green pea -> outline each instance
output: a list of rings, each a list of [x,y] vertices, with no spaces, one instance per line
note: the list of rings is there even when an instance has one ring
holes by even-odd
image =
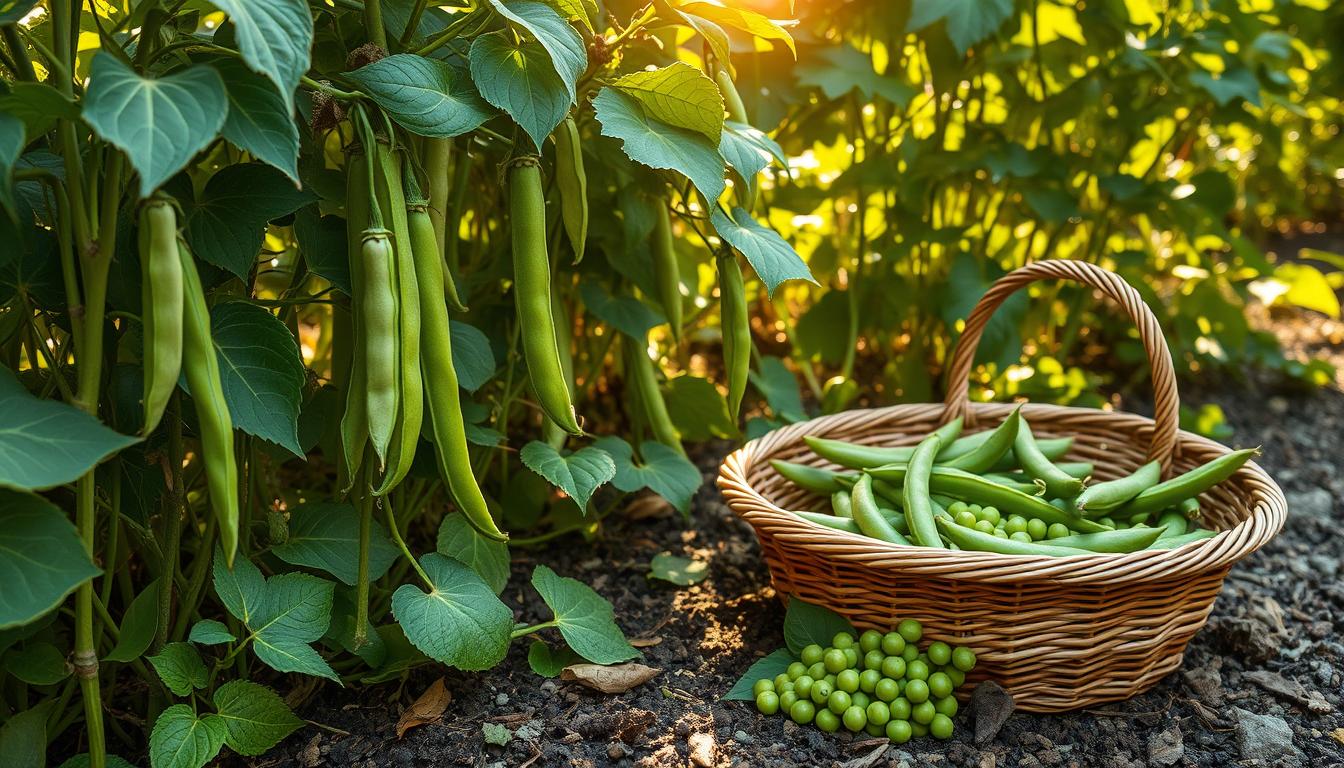
[[[964,510],[956,514],[953,517],[954,522],[965,527],[974,527],[978,520],[974,514],[968,510]]]
[[[883,637],[882,633],[872,629],[867,629],[860,635],[859,642],[859,646],[862,652],[869,653],[879,648]]]
[[[935,708],[937,712],[950,718],[955,716],[959,709],[959,704],[957,700],[954,696],[947,696],[935,700]]]
[[[845,651],[837,649],[832,649],[825,652],[823,659],[824,668],[828,672],[833,673],[837,673],[847,668],[847,661]]]
[[[820,645],[814,643],[807,646],[802,650],[800,657],[802,664],[807,667],[822,661],[824,651]]]
[[[794,690],[789,690],[779,695],[778,705],[780,710],[786,713],[790,710],[793,704],[799,700],[798,694]]]
[[[909,701],[903,697],[898,697],[889,703],[889,708],[892,719],[899,720],[909,720],[912,711],[912,707]]]
[[[834,689],[836,684],[837,679],[837,675],[827,673],[822,679],[827,685],[831,686],[832,689]]]
[[[982,506],[978,504],[973,503],[968,505],[968,509],[974,514],[978,515],[982,510]]]
[[[866,715],[869,723],[882,726],[890,720],[890,711],[888,706],[885,702],[879,701],[875,701],[870,703],[866,709]]]
[[[815,716],[816,710],[814,704],[810,701],[801,699],[793,703],[789,710],[789,715],[792,720],[799,724],[806,724],[812,722]]]
[[[907,665],[905,678],[911,680],[927,681],[930,674],[930,669],[928,663],[917,659]]]
[[[1030,534],[1025,531],[1017,531],[1012,533],[1008,536],[1010,540],[1026,543],[1032,543],[1033,539],[1031,538]]]
[[[801,698],[807,698],[810,694],[811,688],[815,683],[815,679],[808,675],[803,675],[794,681],[794,692]]]
[[[906,644],[906,640],[896,631],[886,632],[882,639],[881,646],[882,652],[888,656],[895,656],[900,654],[905,650]]]
[[[842,719],[844,726],[850,731],[856,733],[864,729],[867,723],[866,710],[857,706],[852,706],[843,713]]]
[[[755,699],[757,708],[762,714],[769,715],[775,714],[779,711],[780,703],[780,699],[779,695],[772,691],[763,691],[758,694]]]
[[[821,681],[816,681],[809,692],[809,698],[818,705],[826,703],[834,689],[832,685],[823,680]]]
[[[913,619],[905,619],[898,624],[897,631],[905,640],[908,643],[916,643],[922,638],[923,632],[922,624],[918,621]]]
[[[1097,523],[1113,528],[1117,528],[1119,527],[1114,519],[1107,517],[1102,517],[1097,519]]]
[[[888,678],[883,678],[878,682],[874,692],[875,697],[884,702],[890,702],[896,699],[900,693],[900,689],[898,684],[895,680]]]
[[[941,698],[949,696],[952,692],[954,688],[950,677],[944,672],[939,671],[931,674],[927,681],[929,686],[930,694],[935,698]]]
[[[774,688],[776,692],[780,692],[784,685],[792,683],[792,680],[787,673],[782,673],[774,678]]]
[[[947,512],[955,517],[963,512],[970,512],[968,505],[965,502],[957,500],[947,507]]]
[[[902,652],[901,656],[907,663],[916,660],[920,654],[917,646],[912,642],[906,646],[905,650]]]
[[[900,656],[887,656],[883,661],[881,665],[881,673],[884,677],[893,679],[893,680],[902,678],[906,675],[907,667],[907,663],[905,659]]]
[[[1061,523],[1053,523],[1048,526],[1047,533],[1047,539],[1053,539],[1062,538],[1073,534],[1067,526]]]
[[[911,725],[907,720],[899,719],[892,719],[885,725],[885,734],[889,739],[898,744],[903,744],[909,742],[913,736]]]
[[[921,738],[929,735],[929,726],[912,721],[910,722],[912,733],[915,738]]]
[[[852,705],[851,696],[843,690],[836,690],[831,693],[826,702],[827,709],[837,715],[841,715]]]
[[[1002,518],[1001,514],[997,508],[991,506],[989,507],[984,507],[976,516],[978,520],[989,522],[996,526]]]
[[[976,654],[968,648],[964,647],[957,647],[953,652],[951,661],[954,668],[962,672],[969,672],[975,667],[976,661]]]
[[[985,520],[978,520],[972,527],[975,530],[979,532],[992,535],[997,529],[993,523]]]
[[[936,714],[929,725],[929,731],[936,739],[945,740],[951,738],[953,731],[953,722],[948,716],[941,714]]]
[[[859,689],[867,693],[873,693],[877,684],[883,679],[881,672],[876,670],[866,670],[858,675],[859,684]],[[855,691],[849,691],[851,694]]]
[[[848,693],[852,693],[859,689],[861,682],[861,675],[856,670],[848,669],[841,672],[836,676],[835,687],[839,690]]]
[[[808,668],[805,674],[815,680],[823,678],[827,672],[823,662],[817,662]]]
[[[816,712],[814,722],[818,729],[827,733],[834,733],[840,728],[840,720],[838,716],[828,709]]]
[[[913,679],[908,681],[904,690],[904,696],[913,704],[919,704],[928,700],[930,692],[928,685],[924,680]]]
[[[935,706],[932,702],[927,700],[913,705],[911,717],[914,722],[927,725],[933,720],[937,713]]]
[[[1026,531],[1031,537],[1033,541],[1039,541],[1046,538],[1048,531],[1048,526],[1044,521],[1038,518],[1032,518],[1027,521]]]
[[[762,680],[757,680],[753,686],[753,695],[758,695],[763,692],[769,691],[774,692],[774,685],[772,681],[768,679],[760,679]]]
[[[950,645],[941,641],[935,641],[929,645],[926,651],[932,664],[939,666],[943,666],[949,663],[951,658],[952,650]]]
[[[847,632],[840,632],[835,635],[832,641],[831,647],[842,650],[853,646],[855,642],[854,636]]]
[[[866,670],[876,670],[880,669],[884,661],[887,657],[879,650],[873,650],[866,653],[863,659],[863,665]]]
[[[869,695],[861,691],[851,694],[851,705],[866,708],[867,706],[872,700]]]
[[[966,673],[952,666],[943,670],[951,680],[955,689],[960,687],[965,683]]]
[[[992,535],[998,538],[1006,539],[1010,538],[1007,532],[1001,528],[996,528],[992,531]]]
[[[1028,522],[1026,518],[1020,515],[1015,514],[1008,517],[1003,528],[1011,535],[1020,532],[1025,532],[1027,527]]]
[[[801,662],[795,661],[788,666],[787,673],[790,680],[795,680],[803,675],[807,673],[807,666]]]
[[[864,731],[871,736],[880,737],[884,735],[885,731],[883,726],[880,726],[870,721],[865,726]]]
[[[860,659],[857,647],[852,646],[842,650],[845,657],[846,668],[858,668]]]

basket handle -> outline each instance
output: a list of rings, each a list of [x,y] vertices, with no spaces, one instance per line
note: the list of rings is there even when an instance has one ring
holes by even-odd
[[[1159,460],[1164,471],[1168,468],[1176,445],[1179,420],[1179,401],[1172,359],[1159,323],[1136,289],[1115,273],[1081,260],[1052,259],[1033,262],[1004,275],[991,286],[971,312],[956,348],[947,374],[949,382],[941,422],[962,416],[967,424],[974,424],[974,413],[968,406],[969,379],[979,341],[992,314],[1011,294],[1031,282],[1053,278],[1070,279],[1097,289],[1121,305],[1136,325],[1149,362],[1154,390],[1154,427],[1148,454],[1149,460]]]

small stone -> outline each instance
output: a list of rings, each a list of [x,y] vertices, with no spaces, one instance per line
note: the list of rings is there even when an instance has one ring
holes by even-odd
[[[321,734],[316,734],[305,746],[298,756],[297,761],[302,768],[315,768],[321,763],[321,755],[320,744],[322,739]]]
[[[1013,697],[997,683],[987,680],[976,687],[971,698],[971,704],[974,715],[975,729],[975,744],[982,746],[993,739],[1014,711]]]
[[[1186,683],[1195,694],[1206,703],[1215,704],[1222,700],[1223,692],[1222,683],[1219,671],[1212,666],[1207,665],[1182,672]]]
[[[1147,746],[1149,763],[1160,766],[1169,766],[1174,765],[1180,761],[1184,755],[1184,742],[1182,733],[1178,725],[1174,725],[1159,733],[1150,735]]]
[[[980,756],[975,768],[996,768],[997,762],[996,755],[992,752],[983,752]]]
[[[734,740],[742,744],[750,744],[754,742],[754,739],[746,732],[742,730],[736,730],[733,735]]]
[[[1286,498],[1288,503],[1289,517],[1308,518],[1327,522],[1332,518],[1333,498],[1329,491],[1318,486],[1314,486],[1304,491],[1291,491],[1286,493]]]
[[[504,706],[508,704],[509,700],[509,696],[505,693],[501,692],[502,693],[497,694],[494,701],[497,706]]]
[[[1236,720],[1236,739],[1241,758],[1247,760],[1257,760],[1269,764],[1273,764],[1280,760],[1296,754],[1297,750],[1293,743],[1292,731],[1286,722],[1280,717],[1257,714],[1237,707],[1233,709]]]
[[[608,746],[607,753],[611,760],[619,760],[625,756],[627,752],[623,745],[619,742],[613,742]]]
[[[540,691],[547,693],[553,693],[557,690],[557,686],[552,680],[545,680],[540,686]]]
[[[688,745],[690,749],[690,759],[692,763],[700,768],[713,768],[715,762],[716,742],[710,733],[698,732],[691,735],[688,739]]]

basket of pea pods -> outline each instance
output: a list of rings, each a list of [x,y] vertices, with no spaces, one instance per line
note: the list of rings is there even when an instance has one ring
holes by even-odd
[[[731,508],[755,529],[780,596],[828,606],[858,627],[890,631],[902,617],[918,618],[929,638],[973,650],[979,661],[972,676],[1003,684],[1024,711],[1063,711],[1131,697],[1178,667],[1187,643],[1205,622],[1230,567],[1274,537],[1286,519],[1286,500],[1272,478],[1253,461],[1256,449],[1236,450],[1178,428],[1179,404],[1172,361],[1158,322],[1135,289],[1117,275],[1087,262],[1047,259],[1008,273],[990,288],[969,316],[949,366],[945,402],[851,411],[783,427],[748,443],[725,459],[718,482]],[[1013,292],[1036,280],[1075,279],[1120,304],[1137,325],[1152,372],[1154,416],[1042,404],[972,403],[967,395],[976,348],[993,311]]]

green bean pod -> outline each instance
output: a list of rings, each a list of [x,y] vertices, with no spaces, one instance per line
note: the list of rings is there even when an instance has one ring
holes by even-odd
[[[578,422],[560,359],[551,302],[551,280],[545,228],[545,203],[537,157],[524,157],[514,161],[508,172],[514,277],[515,302],[530,382],[543,412],[555,423],[570,434],[581,435],[583,431]]]
[[[1027,475],[1044,483],[1047,494],[1058,497],[1073,498],[1083,491],[1083,482],[1069,474],[1046,458],[1038,446],[1028,422],[1025,418],[1021,418],[1013,445],[1016,457]]]
[[[1057,508],[1041,498],[970,473],[950,468],[934,467],[929,476],[928,487],[932,492],[973,503],[996,507],[1004,515],[1019,514],[1026,518],[1037,517],[1047,524],[1060,523],[1086,534],[1111,530],[1107,526],[1074,516]],[[906,467],[895,465],[891,467],[876,468],[867,471],[876,478],[908,484]]]
[[[822,526],[855,534],[862,534],[853,518],[844,518],[821,513],[802,511],[791,511],[791,513],[805,520]]]
[[[1001,538],[959,525],[947,518],[939,517],[935,521],[938,530],[961,550],[989,552],[1010,555],[1035,556],[1052,556],[1052,557],[1096,554],[1086,550],[1048,544],[1041,542],[1022,542],[1006,538]]]
[[[872,490],[872,478],[864,474],[855,485],[851,495],[852,515],[861,532],[869,537],[895,544],[910,545],[910,541],[898,532],[888,519],[882,514]]]
[[[805,435],[804,442],[819,456],[842,466],[858,469],[865,469],[893,463],[908,463],[915,449],[914,445],[890,447],[863,445],[845,441]],[[963,420],[959,417],[935,430],[945,445],[957,440]]]
[[[966,453],[939,465],[974,473],[985,472],[995,465],[1014,445],[1021,421],[1020,406],[1012,412],[1005,421],[993,430],[983,443]]]
[[[838,479],[844,473],[781,460],[771,460],[770,464],[783,477],[796,485],[815,493],[830,494],[846,488]]]
[[[889,503],[895,508],[899,510],[904,508],[903,492],[901,487],[875,477],[873,481],[873,490],[875,495],[880,499]]]
[[[630,339],[626,338],[622,340],[626,350],[626,371],[630,378],[644,412],[645,420],[656,440],[684,454],[681,437],[671,419],[657,381],[653,362],[643,347]]]
[[[578,264],[584,256],[589,220],[589,213],[587,197],[587,183],[579,132],[572,117],[567,116],[556,128],[553,134],[556,151],[556,178],[561,206],[561,218],[575,256],[574,263]]]
[[[1143,491],[1160,483],[1161,473],[1160,463],[1153,461],[1145,464],[1128,476],[1091,485],[1076,499],[1076,507],[1080,514],[1090,519],[1105,516]]]
[[[1124,553],[1138,551],[1146,548],[1163,535],[1164,528],[1159,527],[1136,528],[1070,535],[1042,542],[1052,546],[1061,546],[1103,553]]]
[[[1186,533],[1188,529],[1188,522],[1185,516],[1177,509],[1168,509],[1160,514],[1156,520],[1155,527],[1164,530],[1163,537],[1170,537]]]
[[[1258,448],[1235,451],[1221,456],[1190,471],[1144,490],[1117,510],[1116,515],[1129,517],[1138,514],[1154,512],[1179,504],[1185,499],[1199,495],[1231,476],[1253,457],[1259,454]]]
[[[443,293],[443,262],[434,240],[423,232],[417,237],[413,228],[412,249],[421,314],[422,364],[426,384],[425,389],[439,473],[463,517],[477,532],[492,540],[505,541],[509,537],[499,529],[477,482],[471,462],[461,406],[459,382],[453,362],[450,323]]]
[[[178,240],[178,250],[183,281],[183,351],[182,368],[198,416],[202,464],[206,478],[211,507],[216,518],[221,546],[230,569],[238,546],[239,530],[238,478],[231,415],[224,395],[217,356],[211,332],[211,322],[203,288],[191,254],[185,243]]]
[[[717,258],[724,360],[728,381],[728,410],[734,421],[738,419],[750,372],[751,336],[744,281],[736,256],[730,250]]]
[[[1201,518],[1201,510],[1200,503],[1197,497],[1191,497],[1181,501],[1178,508],[1187,521],[1193,521]]]
[[[553,286],[551,304],[556,334],[557,350],[560,360],[564,383],[569,390],[572,403],[576,394],[573,367],[573,346],[572,323],[566,303],[558,291],[558,286]],[[543,431],[546,442],[559,451],[568,440],[569,433],[548,418],[543,420]]]
[[[680,275],[674,244],[669,213],[667,207],[660,202],[655,207],[655,223],[651,239],[655,283],[660,303],[669,323],[669,327],[674,340],[680,342],[683,320],[683,305],[680,289]]]
[[[1215,537],[1220,532],[1201,528],[1184,534],[1168,537],[1160,537],[1145,549],[1151,550],[1166,549],[1174,549],[1198,541]]]
[[[991,430],[971,434],[961,438],[945,448],[938,458],[938,463],[944,465],[983,445],[995,433]],[[1071,437],[1039,439],[1036,444],[1044,456],[1051,461],[1056,461],[1063,457],[1073,445],[1074,439]],[[1000,460],[990,467],[990,471],[1010,471],[1019,469],[1019,463],[1011,448]]]
[[[930,497],[930,477],[935,459],[941,447],[941,438],[935,433],[924,439],[916,448],[911,458],[908,472],[904,478],[902,497],[905,515],[915,542],[923,547],[944,548],[934,521],[933,503]]]
[[[440,138],[424,138],[424,168],[429,184],[428,198],[425,203],[424,214],[429,220],[429,226],[433,233],[437,253],[446,259],[447,215],[452,182],[450,168],[453,140]],[[447,301],[448,308],[456,312],[464,312],[468,309],[461,299],[452,273],[445,266],[443,273],[444,297]],[[423,224],[416,223],[416,212],[412,209],[408,214],[408,224],[412,233]],[[470,160],[464,154],[457,162],[465,164]],[[455,228],[453,234],[454,240],[457,235]],[[457,226],[458,222],[454,220],[453,227]]]
[[[854,518],[852,499],[849,491],[839,491],[831,495],[832,514],[836,517],[845,518]]]
[[[141,434],[148,435],[157,427],[179,380],[183,353],[183,280],[181,258],[178,252],[177,211],[170,199],[156,195],[145,204],[140,212],[139,249],[142,280],[142,311],[144,346],[143,362],[144,378],[143,399],[144,413]]]
[[[364,408],[362,351],[357,358],[355,348],[359,343],[355,327],[354,310],[349,304],[337,303],[333,305],[332,322],[332,380],[345,401],[340,425],[341,447],[338,463],[338,489],[342,495],[353,486],[367,440],[367,426]],[[347,430],[356,437],[346,440]],[[359,393],[351,392],[357,385]],[[351,457],[351,447],[357,452]]]
[[[360,291],[361,332],[364,356],[365,406],[369,438],[380,461],[385,467],[390,442],[396,427],[399,393],[397,378],[398,370],[398,330],[394,270],[394,248],[390,231],[383,229],[371,229],[364,232],[361,242],[361,274],[364,284]]]

